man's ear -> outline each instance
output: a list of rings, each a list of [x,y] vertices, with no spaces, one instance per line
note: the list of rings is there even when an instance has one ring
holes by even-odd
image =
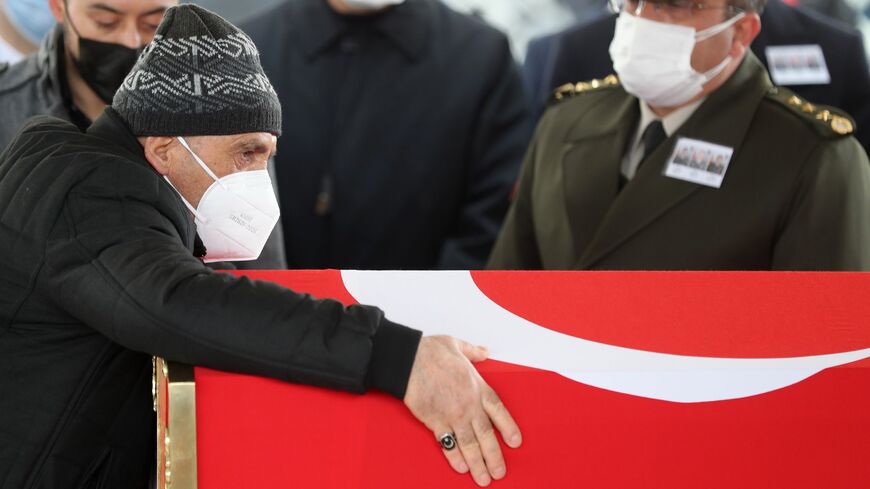
[[[745,17],[741,19],[734,25],[735,31],[733,51],[731,56],[736,56],[741,55],[746,52],[759,33],[761,28],[760,16],[756,13],[747,13]]]
[[[172,159],[171,154],[175,139],[171,137],[160,137],[150,136],[139,138],[140,143],[143,147],[146,160],[160,174],[165,176],[170,172],[172,164]]]
[[[65,7],[64,0],[48,0],[48,5],[51,12],[57,23],[62,24],[65,22],[65,18],[64,13]]]

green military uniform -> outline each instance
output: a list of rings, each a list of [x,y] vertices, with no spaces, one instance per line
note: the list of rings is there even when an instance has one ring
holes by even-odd
[[[870,164],[862,148],[851,135],[853,122],[835,109],[813,106],[781,88],[773,87],[762,64],[750,53],[723,87],[710,94],[690,118],[646,159],[633,179],[620,190],[621,162],[640,115],[638,100],[621,89],[615,77],[560,89],[556,94],[557,101],[544,116],[525,160],[517,195],[490,259],[490,269],[796,270],[870,270]],[[720,188],[713,188],[663,176],[664,170],[680,136],[734,148],[733,156]]]

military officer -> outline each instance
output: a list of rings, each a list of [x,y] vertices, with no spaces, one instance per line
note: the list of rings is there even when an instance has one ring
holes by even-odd
[[[799,96],[816,104],[830,105],[843,109],[857,121],[855,136],[870,153],[870,72],[861,32],[846,25],[838,23],[806,9],[786,4],[783,0],[766,0],[761,18],[761,31],[749,48],[767,66],[772,66],[771,77],[776,84],[789,87]],[[555,88],[566,83],[605,77],[613,72],[613,64],[608,52],[608,45],[614,34],[616,16],[606,16],[571,28],[557,35],[547,61],[535,60],[540,52],[530,50],[523,70],[529,89],[533,91],[535,114],[539,117],[547,98]],[[806,58],[809,69],[788,70],[791,60]],[[784,65],[786,69],[777,68]]]
[[[836,109],[812,105],[786,89],[772,86],[765,68],[747,48],[760,31],[759,12],[765,0],[708,0],[704,3],[625,1],[614,2],[620,14],[610,50],[618,77],[561,87],[554,95],[555,104],[544,116],[524,162],[517,195],[490,259],[491,269],[864,270],[870,269],[870,164],[863,149],[852,136],[853,120]],[[676,155],[700,152],[717,162],[716,172],[675,163]]]

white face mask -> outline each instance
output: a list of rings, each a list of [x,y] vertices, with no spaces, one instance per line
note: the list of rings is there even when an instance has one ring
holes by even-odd
[[[344,0],[345,3],[351,7],[363,9],[376,10],[383,8],[400,4],[404,2],[404,0]]]
[[[691,56],[696,43],[712,37],[727,30],[746,14],[741,13],[723,22],[697,33],[694,28],[649,20],[623,11],[617,20],[614,37],[610,47],[610,54],[614,64],[614,68],[625,90],[653,107],[676,107],[684,104],[699,94],[706,83],[720,74],[733,58],[729,55],[719,64],[705,73],[696,72],[691,65]]]
[[[280,211],[268,172],[264,170],[237,172],[219,179],[213,172],[191,149],[186,141],[179,136],[178,140],[200,166],[214,181],[202,197],[196,209],[178,192],[186,206],[194,214],[198,233],[207,250],[204,261],[208,263],[222,261],[250,261],[258,258],[280,216]]]

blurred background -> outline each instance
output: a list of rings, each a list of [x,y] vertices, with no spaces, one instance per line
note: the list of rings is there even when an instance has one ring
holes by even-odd
[[[559,32],[607,13],[607,0],[440,0],[455,10],[476,16],[506,33],[510,39],[513,53],[518,62],[522,63],[526,56],[527,46],[531,40]],[[41,36],[54,22],[45,6],[48,0],[16,0],[14,9],[7,8],[10,0],[0,0],[0,61],[14,62],[21,58],[21,54],[12,53],[8,48],[8,43],[23,53],[34,51]],[[870,0],[783,0],[786,4],[805,7],[833,20],[860,30],[863,35],[865,47],[870,51]],[[195,0],[199,4],[218,13],[237,24],[257,15],[287,0]],[[18,30],[17,35],[10,36],[10,31]]]
[[[518,61],[523,61],[528,43],[531,39],[560,31],[571,25],[585,21],[607,12],[606,0],[441,0],[454,9],[477,16],[502,30],[510,37],[514,54]],[[858,28],[863,31],[865,44],[870,52],[870,0],[791,0],[785,2],[791,5],[800,5],[814,10],[834,19]],[[236,0],[197,0],[198,4],[222,14],[232,21],[240,21],[255,15],[285,0],[247,0],[243,2]]]

